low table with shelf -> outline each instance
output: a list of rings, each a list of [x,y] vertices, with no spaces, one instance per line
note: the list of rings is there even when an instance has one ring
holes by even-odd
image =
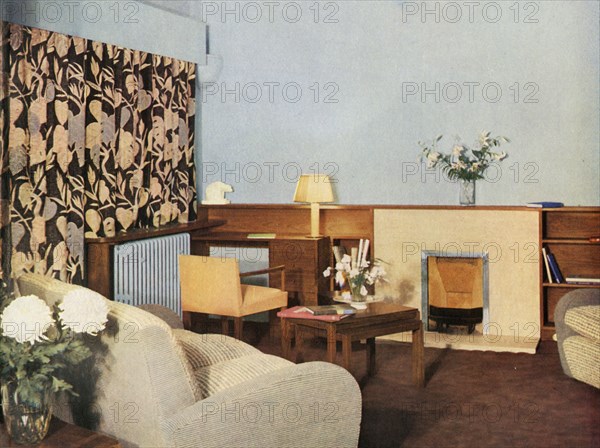
[[[419,309],[383,302],[374,302],[368,304],[367,308],[341,320],[332,322],[319,320],[292,318],[282,318],[282,348],[284,357],[293,361],[302,361],[302,354],[304,333],[308,331],[327,338],[327,361],[334,364],[337,350],[336,343],[340,339],[342,343],[342,366],[351,372],[352,341],[366,340],[367,374],[372,376],[375,372],[375,337],[408,331],[412,331],[412,370],[413,382],[419,387],[424,387],[424,352],[423,329]],[[295,336],[296,345],[293,352],[291,346],[292,336]]]

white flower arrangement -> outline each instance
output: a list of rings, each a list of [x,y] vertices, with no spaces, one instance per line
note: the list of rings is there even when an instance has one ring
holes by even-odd
[[[368,294],[367,286],[374,285],[377,281],[384,280],[386,273],[382,265],[384,262],[379,259],[375,259],[372,265],[367,259],[367,253],[369,246],[369,240],[362,240],[361,238],[358,250],[352,249],[352,255],[345,254],[335,266],[335,281],[342,290],[346,287],[350,290],[344,294],[351,294],[354,300],[358,300]],[[330,277],[333,269],[329,267],[322,273],[326,277]]]
[[[96,335],[105,328],[108,318],[108,307],[105,299],[96,293],[85,291],[75,291],[65,295],[62,302],[52,310],[43,300],[34,295],[18,297],[7,305],[0,316],[0,378],[4,383],[17,382],[16,392],[21,401],[34,405],[40,402],[46,390],[51,389],[54,393],[63,390],[73,393],[71,384],[60,378],[62,369],[70,365],[76,365],[91,356],[91,351],[82,338],[82,334]]]
[[[63,301],[57,306],[60,310],[59,317],[65,327],[76,333],[85,333],[96,336],[98,332],[103,330],[107,322],[108,307],[104,299],[100,295],[90,291],[80,290],[74,290],[64,296]]]
[[[48,328],[55,323],[52,316],[52,312],[46,303],[34,295],[29,295],[16,298],[6,308],[0,317],[2,335],[14,339],[19,343],[28,343],[33,344],[47,339],[44,335]]]
[[[478,147],[472,149],[460,142],[458,136],[450,154],[444,154],[437,151],[437,144],[443,137],[440,135],[430,143],[426,143],[418,142],[422,149],[420,158],[425,159],[427,168],[430,169],[440,166],[443,172],[452,180],[458,179],[472,181],[479,179],[483,179],[486,170],[492,163],[501,161],[507,157],[506,152],[495,152],[493,149],[500,146],[502,142],[511,142],[508,138],[500,136],[493,138],[490,132],[483,131],[480,135],[477,143]]]

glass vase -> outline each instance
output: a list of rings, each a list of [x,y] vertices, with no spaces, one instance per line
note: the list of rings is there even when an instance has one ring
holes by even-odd
[[[50,404],[51,394],[49,387],[45,392],[41,394],[40,402],[34,405],[30,403],[23,402],[16,392],[17,386],[16,382],[2,383],[1,389],[4,424],[9,436],[15,444],[30,445],[36,444],[42,441],[47,434],[51,418],[51,408]]]
[[[367,296],[367,294],[362,294],[361,292],[363,284],[353,285],[351,282],[350,286],[350,290],[352,297],[352,302],[366,302]]]
[[[464,180],[460,179],[459,182],[459,201],[460,205],[467,206],[475,206],[475,200],[476,184],[475,180]]]

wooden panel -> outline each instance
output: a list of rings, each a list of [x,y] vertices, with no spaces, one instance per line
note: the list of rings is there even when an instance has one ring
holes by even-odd
[[[288,240],[272,240],[270,244],[270,264],[277,265],[284,264],[286,268],[286,290],[299,293],[299,302],[303,305],[316,305],[318,301],[318,291],[327,291],[329,285],[327,279],[322,276],[322,271],[326,269],[330,258],[330,245],[329,238],[322,238],[318,239]]]
[[[582,245],[560,244],[547,244],[547,246],[554,255],[558,265],[564,277],[571,276],[578,276],[600,278],[600,245],[594,244]]]
[[[549,324],[554,325],[554,314],[556,306],[561,297],[573,289],[563,288],[549,287],[545,288],[546,292],[546,297],[544,309],[544,326]]]
[[[359,209],[331,209],[325,208],[321,210],[321,220],[320,224],[323,234],[337,238],[368,238],[372,240],[373,236],[373,210],[369,208]]]
[[[592,236],[600,236],[600,213],[590,210],[589,212],[579,211],[544,212],[544,239],[558,238],[579,239],[587,239]]]
[[[87,281],[86,286],[109,299],[113,299],[113,261],[112,252],[113,246],[109,244],[99,243],[87,243],[86,248]]]
[[[209,215],[211,220],[227,220],[226,224],[219,228],[219,231],[248,233],[257,233],[274,232],[287,235],[290,234],[309,235],[310,231],[310,211],[309,207],[292,209],[286,208],[279,209],[267,208],[232,208],[224,207],[209,208]]]
[[[310,206],[285,204],[277,205],[241,204],[239,205],[213,206],[205,206],[210,220],[227,220],[226,224],[220,227],[219,231],[250,233],[273,232],[289,235],[306,235],[310,233]],[[322,205],[320,213],[320,232],[324,235],[333,237],[342,236],[361,238],[367,238],[372,236],[372,222],[373,208],[368,206],[330,206]]]

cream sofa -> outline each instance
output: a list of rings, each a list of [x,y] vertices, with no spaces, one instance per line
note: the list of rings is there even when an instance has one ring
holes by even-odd
[[[565,374],[600,389],[600,289],[576,289],[564,295],[559,301],[556,307],[554,316],[559,354],[562,367]]]
[[[116,437],[124,447],[262,447],[357,447],[361,416],[361,393],[355,380],[347,371],[335,365],[323,362],[311,362],[297,365],[278,357],[262,353],[251,346],[232,338],[220,335],[201,335],[169,326],[163,319],[141,309],[107,300],[109,307],[109,323],[100,338],[91,339],[94,355],[86,364],[68,373],[80,398],[60,397],[53,412],[60,418]],[[51,304],[59,302],[65,293],[79,287],[34,274],[26,274],[17,279],[21,295],[35,294]]]

